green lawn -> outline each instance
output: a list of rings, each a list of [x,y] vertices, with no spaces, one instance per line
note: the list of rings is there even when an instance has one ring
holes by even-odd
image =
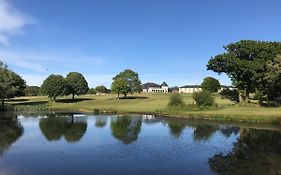
[[[69,99],[72,97],[61,97],[57,103],[49,102],[47,97],[23,97],[12,99],[7,103],[17,105],[21,109],[37,109],[33,107],[46,107],[50,110],[70,110],[77,111],[92,112],[95,110],[120,113],[144,113],[174,115],[185,117],[200,118],[222,120],[244,121],[257,122],[270,122],[274,121],[279,122],[281,121],[281,108],[267,108],[261,107],[251,104],[252,105],[241,106],[226,99],[222,99],[218,96],[214,97],[218,105],[218,109],[198,111],[189,111],[188,109],[176,110],[167,110],[166,107],[169,101],[169,94],[139,94],[128,97],[131,99],[116,99],[116,94],[110,94],[101,96],[91,95],[85,95],[76,97],[77,102],[73,102]],[[192,94],[183,94],[183,98],[186,104],[193,104]]]

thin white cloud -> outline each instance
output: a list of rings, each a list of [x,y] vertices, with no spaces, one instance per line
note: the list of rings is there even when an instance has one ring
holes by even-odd
[[[33,55],[29,55],[24,53],[16,53],[0,50],[0,60],[9,65],[12,65],[29,70],[31,70],[37,72],[45,72],[47,71],[42,64],[36,63],[38,62],[38,58],[41,58]]]
[[[101,66],[107,60],[102,57],[95,56],[91,56],[84,54],[73,52],[56,52],[50,53],[52,52],[30,51],[24,51],[4,49],[0,49],[0,60],[9,65],[10,66],[22,68],[27,71],[31,71],[35,72],[44,73],[48,72],[51,73],[58,71],[80,71],[84,67],[90,67]]]
[[[11,5],[8,0],[0,0],[0,44],[8,45],[7,44],[9,43],[9,37],[15,35],[19,34],[23,32],[23,27],[30,23],[33,23],[34,21],[32,18],[20,12]]]

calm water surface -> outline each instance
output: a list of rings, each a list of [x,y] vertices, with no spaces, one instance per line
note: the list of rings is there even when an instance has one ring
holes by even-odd
[[[149,116],[120,116],[114,115],[103,116],[72,114],[53,114],[21,115],[13,113],[1,113],[0,118],[0,175],[52,175],[113,174],[194,174],[198,175],[219,174],[281,174],[281,133],[278,126],[270,126],[262,127],[253,125],[248,126],[191,120],[160,118]]]

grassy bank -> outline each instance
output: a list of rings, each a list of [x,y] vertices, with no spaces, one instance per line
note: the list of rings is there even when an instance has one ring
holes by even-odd
[[[177,116],[193,118],[199,118],[221,120],[256,122],[272,122],[281,123],[281,108],[266,108],[251,104],[242,106],[234,103],[226,99],[222,99],[218,96],[214,97],[219,108],[206,110],[189,110],[188,108],[180,109],[170,109],[166,108],[169,101],[169,94],[139,94],[129,97],[129,99],[116,99],[116,95],[112,94],[98,96],[94,95],[87,95],[76,97],[75,103],[71,101],[70,97],[60,97],[57,103],[49,102],[47,97],[22,97],[13,99],[6,103],[14,106],[15,109],[20,110],[66,110],[77,111],[92,112],[96,111],[102,112],[125,113],[136,113],[155,114],[173,116]],[[183,94],[183,98],[186,104],[192,104],[193,100],[190,94]]]

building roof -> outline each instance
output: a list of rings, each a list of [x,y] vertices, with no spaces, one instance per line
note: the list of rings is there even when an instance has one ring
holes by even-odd
[[[169,88],[169,91],[179,91],[179,87],[176,86],[174,87]]]
[[[165,81],[160,85],[163,86],[167,86],[168,87],[167,83]]]
[[[201,85],[186,85],[181,87],[179,88],[201,88]]]
[[[144,89],[149,89],[151,87],[161,88],[161,85],[151,82],[149,82],[142,85],[143,90]]]

